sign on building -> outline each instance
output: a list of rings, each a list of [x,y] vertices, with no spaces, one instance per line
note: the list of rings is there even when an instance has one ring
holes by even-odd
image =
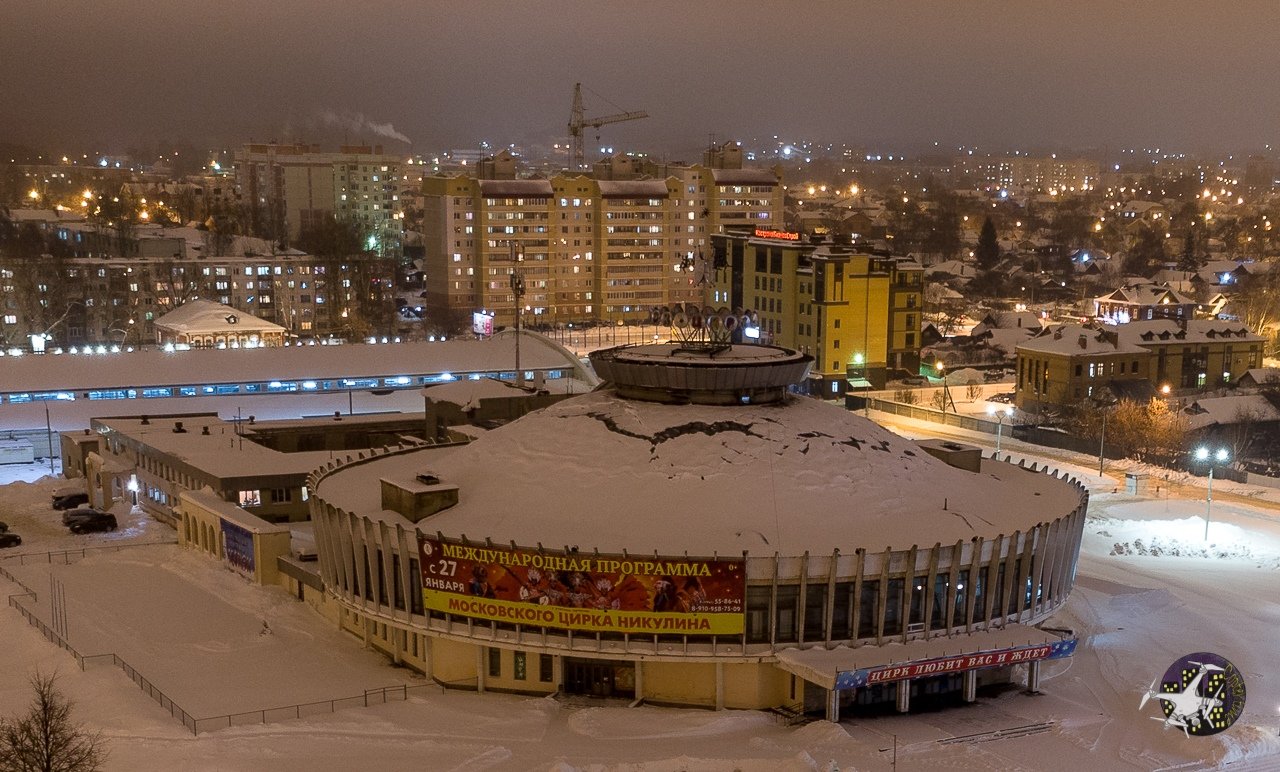
[[[644,634],[732,635],[743,633],[745,581],[745,566],[742,560],[697,559],[681,557],[557,554],[528,550],[466,545],[420,536],[424,606],[429,610],[507,623],[581,631]]]

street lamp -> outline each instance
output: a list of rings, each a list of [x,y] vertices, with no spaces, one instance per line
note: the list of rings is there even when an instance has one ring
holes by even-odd
[[[996,417],[997,421],[997,434],[996,453],[999,454],[1001,441],[1001,435],[1003,420],[1012,417],[1014,410],[1012,406],[1007,406],[1002,410],[998,410],[995,405],[989,405],[987,410],[988,414]]]
[[[949,388],[944,371],[945,367],[945,363],[939,360],[935,363],[935,369],[941,378],[943,387],[943,396],[941,409],[945,420],[946,406],[950,400],[954,409],[954,401],[950,399]]]
[[[1205,531],[1205,540],[1208,540],[1209,525],[1211,517],[1213,472],[1215,463],[1226,463],[1229,459],[1229,452],[1227,448],[1221,447],[1212,452],[1212,460],[1210,448],[1201,445],[1194,452],[1195,461],[1203,462],[1209,462],[1208,475],[1208,484],[1206,500]]]
[[[1106,428],[1108,413],[1108,408],[1114,407],[1118,401],[1114,399],[1100,399],[1095,397],[1094,401],[1102,415],[1102,420],[1099,447],[1099,478],[1104,477],[1105,446]]]

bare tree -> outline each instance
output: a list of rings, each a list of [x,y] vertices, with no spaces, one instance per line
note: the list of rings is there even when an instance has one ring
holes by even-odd
[[[71,719],[73,705],[56,687],[57,675],[45,675],[37,671],[29,679],[34,695],[26,714],[13,719],[0,719],[0,772],[91,772],[100,768],[107,755],[104,741],[100,733],[88,731]]]

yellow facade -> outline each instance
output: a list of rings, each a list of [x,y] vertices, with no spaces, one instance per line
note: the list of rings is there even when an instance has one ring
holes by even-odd
[[[814,356],[810,388],[828,399],[841,397],[849,386],[864,381],[882,388],[890,369],[916,370],[919,363],[919,310],[923,288],[922,273],[917,264],[861,252],[851,247],[805,244],[791,234],[761,230],[765,237],[736,234],[714,238],[716,267],[711,304],[757,311],[763,340]]]
[[[772,227],[782,216],[782,188],[776,172],[761,170],[717,170],[695,165],[653,169],[657,176],[641,179],[608,180],[581,175],[558,175],[548,180],[517,179],[487,180],[466,176],[425,178],[424,273],[428,304],[466,314],[478,309],[494,313],[497,325],[515,324],[515,299],[510,287],[510,275],[517,267],[525,275],[524,322],[529,325],[580,322],[634,322],[649,319],[653,309],[682,302],[707,303],[706,285],[699,281],[697,258],[704,253],[709,235],[735,223]],[[512,247],[524,260],[512,262]]]

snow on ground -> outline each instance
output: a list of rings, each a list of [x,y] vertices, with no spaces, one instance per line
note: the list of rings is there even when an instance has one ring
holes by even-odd
[[[78,702],[78,717],[106,734],[111,747],[108,770],[296,770],[369,768],[675,772],[679,770],[889,770],[895,739],[901,769],[1043,770],[1108,769],[1280,769],[1280,669],[1280,601],[1280,513],[1266,501],[1214,500],[1209,546],[1204,544],[1204,498],[1125,495],[1114,477],[1097,478],[1075,590],[1054,624],[1075,628],[1082,643],[1073,659],[1044,665],[1041,696],[1026,696],[1013,689],[963,708],[786,728],[758,712],[678,710],[581,699],[564,700],[419,689],[408,700],[264,725],[239,726],[194,737],[112,666],[91,664],[84,672],[9,608],[0,609],[0,631],[7,667],[0,668],[0,716],[15,713],[26,703],[25,677],[35,668],[59,672],[64,690]],[[215,562],[173,546],[145,546],[90,555],[66,565],[18,564],[7,549],[0,560],[39,592],[54,575],[65,585],[70,636],[77,645],[115,649],[191,712],[248,710],[320,696],[339,697],[366,687],[423,681],[392,666],[276,588],[256,588]],[[1224,734],[1196,739],[1162,727],[1151,704],[1139,712],[1138,701],[1150,682],[1178,657],[1203,649],[1220,653],[1243,670],[1249,692],[1244,718]],[[0,520],[33,519],[34,548],[24,543],[21,553],[59,549],[112,536],[75,537],[38,523],[55,517],[47,507],[49,492],[68,483],[49,479],[0,486]],[[1044,723],[1043,732],[992,740],[991,731]],[[1088,471],[1087,458],[1052,464]],[[141,532],[162,534],[165,527],[150,523]],[[0,578],[0,593],[19,591]],[[260,635],[264,618],[272,633]]]

